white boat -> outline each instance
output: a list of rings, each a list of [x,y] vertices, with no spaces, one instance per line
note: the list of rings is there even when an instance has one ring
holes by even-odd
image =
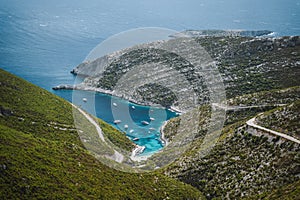
[[[171,109],[170,108],[166,109],[171,112],[175,112]]]
[[[144,146],[138,146],[134,151],[133,155],[134,153],[134,155],[138,155],[144,152],[144,151],[146,147]]]
[[[142,124],[145,125],[149,125],[149,122],[145,121],[141,121]]]
[[[83,102],[87,102],[87,98],[83,98],[83,100],[82,98]]]
[[[150,130],[151,131],[157,130],[156,129],[152,127],[148,129]]]
[[[152,117],[151,118],[150,116],[150,120],[153,121],[156,119]]]
[[[132,129],[128,132],[133,133],[135,131]]]
[[[128,129],[128,125],[126,123],[124,126],[125,129]]]
[[[138,138],[134,138],[133,141],[138,141],[140,139]]]
[[[121,120],[114,120],[114,124],[118,124],[121,123]]]
[[[113,106],[117,107],[117,103],[113,103]]]
[[[131,106],[132,109],[135,109],[135,106]]]

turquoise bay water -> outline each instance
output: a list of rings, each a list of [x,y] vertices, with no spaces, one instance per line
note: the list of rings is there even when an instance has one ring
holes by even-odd
[[[250,1],[230,0],[223,1],[219,0],[189,0],[185,1],[177,0],[170,1],[164,0],[157,1],[137,0],[128,1],[82,0],[55,0],[51,1],[29,0],[0,0],[0,67],[72,102],[72,91],[53,91],[51,88],[60,84],[73,84],[76,78],[68,72],[82,62],[90,51],[103,40],[120,32],[139,27],[159,27],[173,29],[179,31],[189,29],[225,29],[270,30],[276,32],[276,35],[300,35],[300,0],[267,0],[263,1],[257,0]],[[119,109],[118,113],[122,114],[125,109],[129,109],[132,121],[123,120],[118,126],[112,123],[114,118],[111,111],[110,96],[100,94],[92,95],[86,91],[83,96],[96,99],[95,106],[90,104],[90,99],[84,104],[81,99],[77,103],[89,112],[94,114],[116,127],[124,131],[124,125],[128,123],[128,131],[133,130],[130,138],[139,137],[138,145],[147,145],[146,153],[152,152],[162,148],[158,132],[159,128],[164,121],[176,115],[168,110],[145,107],[137,105],[135,110],[130,110],[132,104],[120,99],[113,99],[118,105],[115,109]],[[152,116],[156,119],[146,126],[139,124],[143,120],[148,120]],[[154,128],[154,130],[149,132],[149,128]]]
[[[70,101],[79,106],[90,113],[109,123],[116,128],[122,132],[123,132],[132,140],[136,138],[140,139],[137,141],[133,141],[138,145],[146,147],[144,151],[141,155],[151,154],[163,148],[164,145],[160,139],[160,127],[162,126],[163,122],[179,115],[177,113],[163,108],[153,107],[138,105],[127,101],[120,98],[111,96],[106,94],[92,92],[86,91],[76,91],[64,90],[56,91],[56,94]],[[141,121],[147,121],[150,125],[144,125]],[[121,123],[117,124],[114,123],[115,120],[121,120]],[[129,112],[130,116],[125,115],[127,109]],[[116,106],[110,105],[114,102]],[[83,98],[86,98],[86,102],[83,101]],[[128,124],[128,128],[123,127]],[[150,118],[154,118],[153,122]]]

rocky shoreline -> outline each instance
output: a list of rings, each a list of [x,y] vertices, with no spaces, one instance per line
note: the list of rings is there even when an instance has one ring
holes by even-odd
[[[106,89],[92,87],[86,86],[82,84],[74,85],[62,84],[51,88],[54,90],[78,90],[95,92],[113,96],[116,97],[121,98],[135,104],[143,106],[159,107],[163,107],[162,106],[154,103],[149,102],[145,102],[139,101],[129,97],[124,97],[123,95],[119,95],[110,90],[104,90]],[[174,106],[169,106],[171,107],[164,107],[164,108],[176,113],[180,114],[186,112]]]

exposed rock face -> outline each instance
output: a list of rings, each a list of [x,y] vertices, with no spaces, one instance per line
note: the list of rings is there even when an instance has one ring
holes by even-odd
[[[109,62],[109,58],[108,56],[104,56],[92,62],[86,62],[82,63],[72,70],[71,73],[76,75],[89,76],[94,76],[99,74],[103,72],[102,69],[101,71],[103,65],[104,67]],[[96,74],[94,73],[97,72]]]
[[[210,101],[210,94],[203,74],[197,73],[192,63],[173,53],[160,49],[161,45],[168,43],[170,41],[161,41],[148,44],[139,45],[132,48],[120,51],[97,59],[93,61],[81,64],[71,71],[72,73],[87,76],[83,83],[75,87],[75,89],[87,89],[91,90],[102,91],[144,104],[160,104],[167,107],[176,105],[178,102],[174,95],[174,91],[168,91],[175,83],[168,81],[171,76],[174,76],[171,71],[176,71],[188,81],[186,85],[186,91],[194,92],[197,96],[197,100],[201,105]],[[242,35],[264,35],[270,33],[266,31],[249,32],[245,31],[231,31],[227,32],[217,31],[203,31],[196,33],[204,35],[208,33],[214,37],[196,37],[195,41],[199,44],[199,48],[203,47],[215,62],[217,69],[222,76],[226,89],[226,93],[227,97],[234,97],[239,95],[273,89],[274,88],[283,88],[298,85],[300,84],[300,41],[299,36],[274,38],[240,37]],[[137,91],[129,94],[122,94],[114,93],[114,89],[122,77],[137,66],[146,65],[151,65],[152,70],[146,74],[156,80],[161,80],[157,83],[166,89],[160,89],[154,84],[147,84],[133,89]],[[74,87],[66,86],[60,86],[53,89],[74,89]],[[230,37],[216,37],[225,33],[230,35]],[[188,31],[193,37],[198,35],[194,32]],[[217,82],[214,87],[219,87]],[[191,53],[194,49],[190,49]]]

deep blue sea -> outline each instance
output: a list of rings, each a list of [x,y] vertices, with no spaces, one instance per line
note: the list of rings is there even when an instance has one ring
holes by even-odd
[[[54,0],[50,1],[42,0],[0,0],[0,67],[58,95],[68,100],[72,99],[71,91],[52,91],[52,87],[62,83],[73,84],[75,77],[68,72],[82,62],[90,51],[99,43],[110,36],[130,29],[144,27],[157,27],[173,29],[179,31],[189,29],[223,29],[270,30],[275,32],[277,36],[286,35],[300,35],[300,0],[216,0],[174,0],[170,1],[164,0],[129,0],[108,1],[100,0]],[[137,144],[146,145],[146,153],[152,152],[162,148],[159,136],[158,129],[165,120],[175,116],[175,113],[159,109],[135,105],[136,109],[130,113],[135,123],[128,124],[130,129],[135,129],[131,137],[141,137]],[[113,118],[108,107],[112,97],[98,93],[94,98],[96,99],[96,115],[111,124]],[[123,106],[132,106],[127,101],[115,98],[121,113]],[[150,115],[154,115],[155,121],[151,122],[149,126],[138,124],[143,120],[149,120]],[[150,126],[157,129],[153,132],[149,131]],[[90,112],[88,104],[82,106]],[[126,122],[122,122],[121,129]]]

